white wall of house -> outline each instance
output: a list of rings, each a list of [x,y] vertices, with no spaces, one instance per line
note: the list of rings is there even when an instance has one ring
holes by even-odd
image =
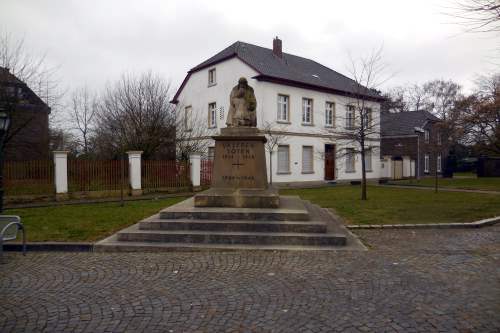
[[[258,74],[257,72],[236,58],[232,58],[216,65],[191,74],[189,79],[178,97],[178,115],[183,117],[183,112],[185,107],[191,106],[195,121],[208,127],[208,104],[215,102],[218,110],[223,106],[223,119],[220,118],[220,114],[218,113],[216,128],[210,131],[210,135],[215,135],[221,127],[226,127],[225,123],[229,106],[229,97],[231,90],[235,85],[240,77],[246,77],[253,88],[257,99],[259,101],[258,93],[259,89],[256,80],[250,78]],[[213,68],[216,68],[216,85],[208,86],[208,71]]]
[[[284,182],[315,181],[324,180],[325,174],[325,163],[323,155],[325,150],[325,144],[334,144],[339,152],[336,157],[336,178],[340,180],[361,179],[361,159],[358,154],[355,159],[355,172],[347,172],[345,159],[340,150],[350,146],[346,143],[332,138],[335,133],[335,128],[342,128],[345,124],[346,105],[355,101],[343,96],[306,89],[259,81],[251,78],[259,73],[235,57],[225,61],[192,74],[178,98],[179,115],[183,115],[184,107],[191,106],[193,111],[193,118],[201,125],[208,126],[208,104],[215,102],[218,110],[216,128],[211,129],[209,134],[214,135],[218,133],[220,128],[224,127],[229,107],[229,95],[231,90],[242,76],[247,78],[249,85],[253,87],[257,102],[257,127],[262,128],[265,123],[271,123],[276,130],[288,133],[283,144],[290,147],[290,174],[277,174],[277,152],[273,152],[273,182]],[[370,145],[374,146],[372,157],[372,171],[367,173],[367,178],[379,178],[381,173],[379,152],[380,140],[375,136],[373,141]],[[278,94],[289,95],[289,119],[286,123],[277,121],[278,99]],[[313,173],[302,173],[302,156],[303,146],[312,146],[314,151]],[[309,98],[313,100],[313,117],[312,124],[302,124],[302,98]],[[325,126],[325,114],[326,102],[335,102],[335,112],[334,127]],[[366,102],[366,106],[373,108],[373,123],[379,123],[379,103],[371,102]],[[208,73],[211,68],[216,68],[216,85],[208,86]],[[266,151],[266,157],[269,171],[269,155]],[[214,142],[210,139],[209,145],[213,146]],[[224,111],[220,113],[221,107]]]

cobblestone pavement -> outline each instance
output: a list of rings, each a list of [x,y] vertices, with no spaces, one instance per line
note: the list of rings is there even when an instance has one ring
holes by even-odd
[[[30,253],[25,257],[15,253],[6,253],[6,264],[0,265],[0,332],[61,331],[108,332],[316,332],[351,331],[454,332],[500,332],[500,225],[476,230],[364,230],[356,232],[369,247],[370,251],[306,252],[263,252],[128,254],[84,253]]]

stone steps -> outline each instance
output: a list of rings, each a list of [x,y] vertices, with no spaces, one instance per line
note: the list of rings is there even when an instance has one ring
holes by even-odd
[[[286,232],[309,233],[327,233],[327,228],[325,222],[303,221],[273,221],[269,222],[265,221],[239,220],[202,220],[180,219],[162,219],[157,215],[150,219],[139,222],[139,229],[144,230],[195,231],[214,231],[237,232]]]
[[[188,251],[211,250],[315,250],[336,249],[346,247],[348,240],[348,231],[335,220],[327,210],[296,197],[290,196],[281,196],[279,208],[261,208],[195,207],[193,198],[189,199],[167,208],[154,215],[99,242],[94,247],[95,251],[174,251],[184,250]]]
[[[242,244],[265,245],[293,245],[310,246],[327,245],[331,246],[338,245],[345,245],[346,240],[344,235],[321,233],[274,232],[228,232],[180,230],[175,231],[167,230],[140,230],[137,225],[135,225],[122,231],[117,234],[117,240],[125,242],[151,242],[174,243],[191,243],[214,244]]]
[[[309,220],[309,214],[307,209],[301,200],[295,197],[280,197],[280,208],[244,208],[210,207],[195,207],[193,198],[189,199],[160,211],[159,215],[161,219],[181,219],[214,220],[244,220],[267,221],[305,221]]]

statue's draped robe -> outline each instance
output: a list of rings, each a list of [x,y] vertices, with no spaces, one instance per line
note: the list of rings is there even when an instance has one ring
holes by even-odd
[[[247,85],[242,87],[241,88],[239,84],[232,89],[230,96],[230,106],[226,123],[227,127],[232,127],[245,126],[256,127],[256,101],[254,93],[253,88]]]

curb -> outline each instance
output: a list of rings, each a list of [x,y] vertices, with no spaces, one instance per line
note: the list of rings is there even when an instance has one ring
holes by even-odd
[[[118,198],[101,198],[103,199],[81,200],[53,201],[49,201],[41,203],[12,204],[4,206],[4,209],[14,209],[35,208],[52,207],[74,205],[96,204],[105,203],[119,203],[121,200]],[[196,193],[192,192],[181,192],[177,193],[168,194],[152,195],[146,195],[134,197],[128,197],[123,200],[125,202],[144,201],[165,199],[179,197],[192,196]]]
[[[93,252],[94,243],[76,243],[54,242],[26,242],[26,250],[35,252],[36,251],[55,251],[78,252]],[[17,243],[4,243],[4,251],[22,251],[22,243],[15,242]]]
[[[478,228],[495,225],[500,222],[500,216],[481,220],[469,223],[454,223],[432,224],[405,224],[383,225],[345,225],[346,228],[350,230],[367,229],[465,229]],[[27,251],[35,252],[42,251],[87,252],[94,252],[94,243],[78,242],[73,243],[59,242],[27,242],[26,247]],[[22,243],[17,242],[13,243],[4,243],[3,248],[4,251],[22,251]]]
[[[492,218],[480,220],[468,223],[449,223],[417,224],[404,224],[382,225],[346,225],[347,228],[352,230],[361,229],[462,229],[479,228],[493,225],[500,222],[500,215]]]

